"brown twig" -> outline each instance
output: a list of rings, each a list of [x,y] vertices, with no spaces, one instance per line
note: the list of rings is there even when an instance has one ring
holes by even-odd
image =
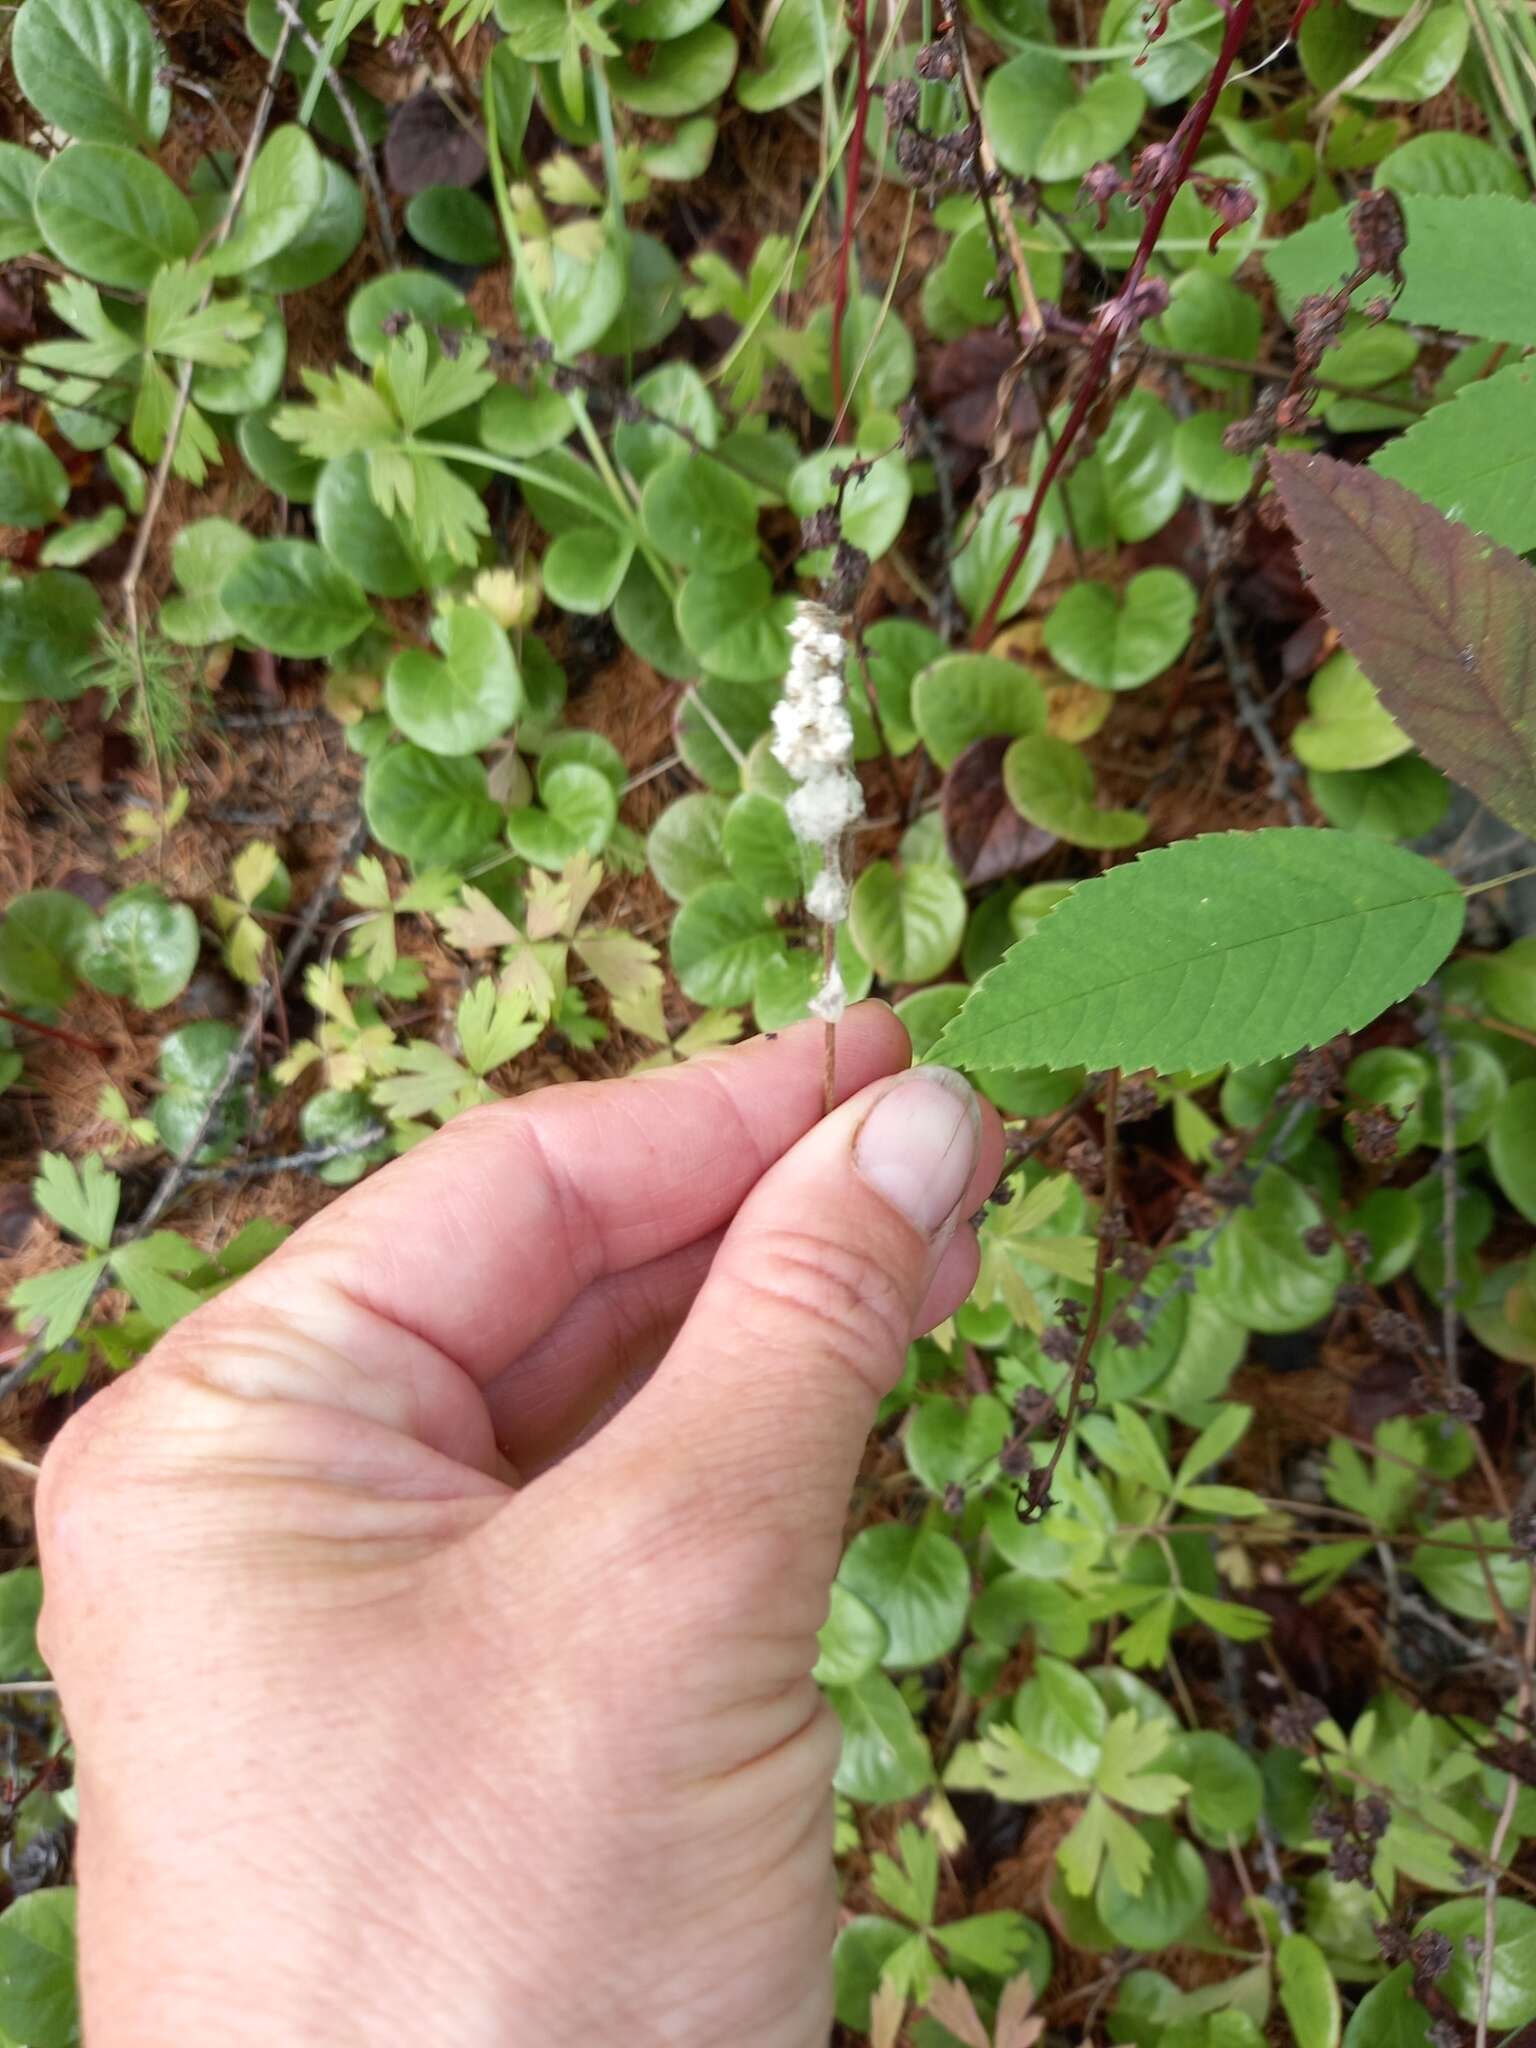
[[[1179,152],[1168,172],[1158,182],[1150,198],[1140,239],[1118,296],[1100,309],[1082,381],[1058,440],[1049,453],[1029,505],[1019,519],[1016,544],[973,633],[971,646],[984,649],[994,637],[1005,596],[1031,548],[1047,498],[1107,384],[1117,347],[1125,332],[1140,325],[1135,309],[1137,295],[1170,210],[1188,175],[1253,15],[1257,0],[1231,0],[1220,50],[1204,91],[1181,123],[1172,144]]]
[[[0,1007],[0,1022],[26,1030],[92,1056],[105,1058],[112,1049],[102,1042],[83,1037],[61,1027],[45,1024],[5,1007]]]
[[[824,1023],[824,1055],[823,1074],[824,1114],[830,1114],[835,1104],[836,1076],[836,1026],[829,1020]],[[831,976],[836,964],[836,927],[829,922],[822,926],[821,964],[823,983]]]
[[[351,138],[359,173],[373,198],[380,241],[383,246],[389,268],[398,264],[398,249],[387,199],[377,173],[372,150],[363,131],[346,86],[334,66],[327,61],[324,47],[309,29],[290,0],[273,0],[288,27],[300,37],[316,63],[324,67],[326,79]]]
[[[868,0],[853,0],[851,25],[855,46],[856,74],[854,118],[845,166],[845,204],[833,293],[830,352],[830,372],[834,438],[840,438],[845,429],[845,405],[843,375],[843,328],[848,306],[852,252],[871,103],[868,25]]]

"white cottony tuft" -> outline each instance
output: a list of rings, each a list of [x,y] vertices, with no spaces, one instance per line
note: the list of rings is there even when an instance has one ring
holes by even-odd
[[[807,601],[799,605],[789,631],[793,653],[781,696],[773,711],[773,755],[798,785],[785,806],[796,839],[820,853],[821,870],[807,895],[807,908],[823,925],[837,925],[846,918],[850,894],[842,859],[844,833],[864,812],[863,791],[852,769],[854,735],[845,700],[844,671],[847,645],[838,616],[821,604]],[[813,1015],[836,1022],[846,1005],[845,986],[835,961],[810,1007]]]

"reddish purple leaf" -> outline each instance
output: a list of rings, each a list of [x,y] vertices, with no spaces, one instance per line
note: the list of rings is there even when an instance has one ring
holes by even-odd
[[[1304,568],[1334,625],[1388,709],[1430,760],[1522,833],[1536,832],[1536,571],[1516,555],[1446,517],[1400,485],[1373,472],[1325,457],[1275,454],[1270,465]]]
[[[948,850],[966,886],[980,886],[1025,867],[1056,845],[1056,836],[1026,822],[1008,799],[1002,776],[1002,762],[1010,741],[1005,737],[986,737],[972,743],[957,757],[943,780],[941,809]]]

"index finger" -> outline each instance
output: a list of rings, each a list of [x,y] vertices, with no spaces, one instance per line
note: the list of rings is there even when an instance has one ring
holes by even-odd
[[[313,1219],[241,1287],[283,1304],[306,1282],[318,1282],[431,1345],[482,1386],[502,1372],[600,1275],[626,1271],[722,1228],[763,1173],[815,1123],[823,1110],[824,1026],[811,1021],[657,1073],[612,1081],[559,1085],[465,1114]],[[850,1010],[836,1029],[836,1099],[908,1065],[911,1048],[904,1027],[883,1003],[864,1003]]]

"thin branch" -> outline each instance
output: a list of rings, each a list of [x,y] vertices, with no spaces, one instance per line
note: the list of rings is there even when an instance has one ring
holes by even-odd
[[[340,1159],[355,1157],[368,1151],[387,1136],[387,1127],[381,1123],[368,1126],[362,1133],[346,1141],[306,1149],[287,1154],[232,1162],[189,1170],[186,1177],[189,1182],[221,1182],[257,1179],[292,1171],[308,1171]]]
[[[856,83],[853,127],[844,168],[845,192],[844,216],[837,256],[831,319],[830,373],[834,436],[842,434],[846,413],[843,374],[843,328],[848,306],[852,254],[871,102],[868,26],[868,0],[853,0],[852,23],[856,62]]]
[[[351,137],[359,172],[374,202],[380,240],[390,268],[398,264],[398,248],[387,200],[377,173],[372,149],[365,136],[346,85],[329,59],[326,50],[304,22],[290,0],[273,0],[288,28],[298,35],[324,74]]]
[[[1030,504],[1018,522],[1018,540],[973,633],[971,646],[984,649],[992,641],[1007,592],[1029,553],[1047,498],[1107,384],[1118,344],[1125,328],[1140,325],[1135,310],[1136,298],[1171,207],[1185,183],[1252,18],[1257,0],[1230,0],[1222,43],[1205,90],[1181,123],[1176,135],[1178,156],[1150,199],[1140,239],[1118,296],[1101,308],[1081,383],[1060,436],[1044,464]]]
[[[6,1007],[0,1007],[0,1022],[23,1029],[91,1056],[103,1058],[109,1055],[111,1048],[102,1042],[83,1037],[61,1027],[42,1023]]]
[[[1498,1867],[1514,1820],[1522,1785],[1513,1770],[1508,1775],[1505,1794],[1488,1850],[1489,1869],[1484,1888],[1484,1920],[1475,2039],[1475,2048],[1487,2048],[1497,1941]],[[1536,1584],[1533,1585],[1527,1611],[1524,1644],[1523,1666],[1517,1689],[1515,1718],[1522,1731],[1528,1729],[1532,1699],[1532,1671],[1536,1664]]]

